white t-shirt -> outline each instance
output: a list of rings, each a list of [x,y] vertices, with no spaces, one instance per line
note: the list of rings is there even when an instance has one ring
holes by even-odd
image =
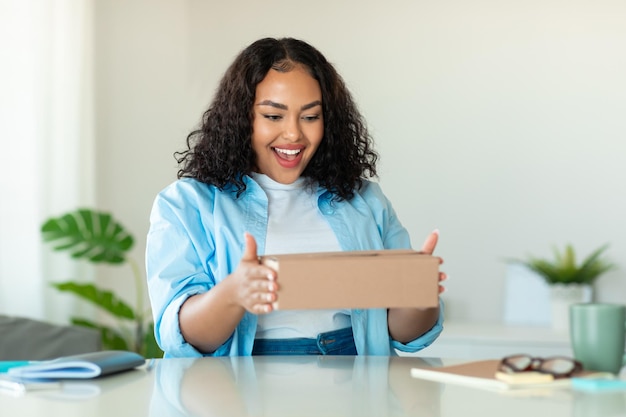
[[[330,227],[318,210],[317,196],[306,184],[303,177],[290,184],[277,183],[266,175],[254,173],[252,176],[267,194],[269,205],[269,217],[265,251],[265,255],[296,253],[329,252],[341,250],[337,239]],[[314,338],[320,333],[339,329],[351,326],[349,310],[280,310],[258,316],[256,338],[294,338],[299,337]]]

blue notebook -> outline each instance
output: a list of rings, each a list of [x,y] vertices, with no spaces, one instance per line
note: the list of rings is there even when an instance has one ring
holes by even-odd
[[[20,379],[44,379],[48,380],[61,379],[89,379],[120,372],[132,369],[145,364],[145,359],[140,355],[136,353],[128,351],[109,350],[77,355],[66,356],[51,360],[36,362],[32,362],[23,366],[11,367],[7,372],[10,377]]]

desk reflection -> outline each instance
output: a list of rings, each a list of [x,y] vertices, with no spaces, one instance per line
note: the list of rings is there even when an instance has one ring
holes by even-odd
[[[626,416],[626,393],[622,390],[618,391],[598,392],[574,392],[573,417],[597,417]]]
[[[155,386],[151,403],[151,416],[262,416],[383,416],[418,415],[422,417],[436,416],[440,414],[440,385],[410,377],[410,367],[424,365],[440,365],[439,361],[429,361],[419,358],[400,357],[336,356],[288,356],[284,357],[258,356],[188,359],[175,361],[166,359],[159,361],[155,370]]]

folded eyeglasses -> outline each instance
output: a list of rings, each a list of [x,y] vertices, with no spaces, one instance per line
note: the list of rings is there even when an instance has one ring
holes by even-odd
[[[583,370],[583,365],[579,362],[572,358],[557,356],[544,358],[531,356],[524,354],[517,354],[504,357],[500,362],[498,368],[499,371],[511,374],[532,371],[552,375],[555,379],[560,378],[567,378]]]

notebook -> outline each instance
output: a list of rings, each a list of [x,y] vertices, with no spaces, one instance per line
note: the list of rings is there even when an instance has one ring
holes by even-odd
[[[89,379],[120,372],[132,369],[145,364],[145,359],[140,355],[134,352],[114,350],[109,350],[61,357],[56,359],[31,363],[11,368],[7,370],[8,376],[12,378],[33,380],[34,379],[54,380],[59,379]]]
[[[526,375],[520,374],[507,378],[503,374],[502,379],[496,377],[500,360],[481,360],[456,365],[432,368],[411,368],[411,377],[446,383],[457,384],[498,391],[543,388],[562,388],[571,386],[571,378],[554,379],[546,378],[546,374],[538,374],[534,373]],[[575,375],[581,377],[611,377],[603,373],[587,372]]]

